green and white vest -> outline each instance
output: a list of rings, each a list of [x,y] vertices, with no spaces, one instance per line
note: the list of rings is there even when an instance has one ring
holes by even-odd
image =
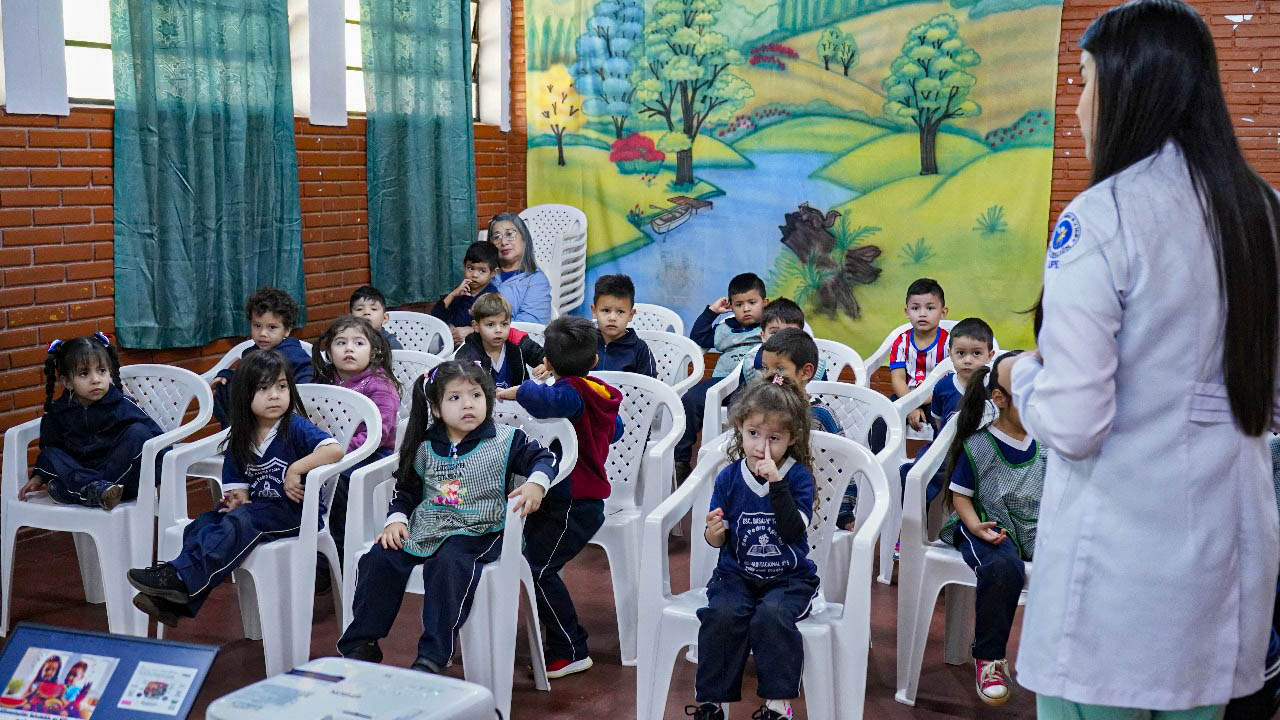
[[[504,527],[507,499],[507,464],[515,430],[507,425],[495,424],[495,437],[481,441],[469,452],[459,457],[442,457],[433,450],[430,442],[423,442],[419,447],[413,467],[423,482],[422,500],[409,519],[409,538],[403,549],[412,555],[430,557],[448,537],[455,535],[482,535],[500,530]]]
[[[1036,453],[1031,459],[1016,465],[1009,462],[999,450],[996,439],[990,432],[983,430],[969,437],[964,444],[965,455],[973,471],[976,487],[973,503],[980,520],[997,522],[1015,544],[1024,560],[1033,560],[1040,501],[1043,490],[1048,449],[1041,443],[1037,443]],[[950,545],[954,528],[959,522],[958,515],[953,512],[942,528],[940,538]]]

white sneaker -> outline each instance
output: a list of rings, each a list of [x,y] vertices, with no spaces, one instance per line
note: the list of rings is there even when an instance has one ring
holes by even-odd
[[[588,670],[594,665],[589,656],[577,661],[557,660],[548,663],[546,676],[550,679],[555,679],[563,677]]]
[[[1007,660],[975,660],[977,677],[976,682],[976,687],[979,698],[988,705],[997,706],[1005,704],[1011,695],[1012,684],[1009,678]]]

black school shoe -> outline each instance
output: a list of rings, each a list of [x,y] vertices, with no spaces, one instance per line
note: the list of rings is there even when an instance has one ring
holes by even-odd
[[[789,716],[777,712],[770,709],[766,705],[762,705],[751,716],[752,720],[790,720]]]
[[[186,607],[166,600],[141,593],[137,593],[133,599],[133,604],[140,611],[164,625],[171,628],[175,628],[182,617],[191,617]]]
[[[147,568],[138,568],[130,569],[127,574],[129,582],[141,593],[166,600],[181,605],[186,605],[190,599],[188,591],[184,583],[173,566],[167,562],[162,562]]]
[[[723,711],[720,706],[714,703],[703,703],[699,705],[687,705],[685,708],[685,714],[694,718],[694,720],[724,720],[725,716]]]
[[[418,657],[410,667],[413,670],[434,674],[440,674],[441,668],[432,661],[424,657]]]
[[[357,647],[343,654],[343,658],[375,663],[381,663],[383,658],[383,654],[377,641],[372,641]]]

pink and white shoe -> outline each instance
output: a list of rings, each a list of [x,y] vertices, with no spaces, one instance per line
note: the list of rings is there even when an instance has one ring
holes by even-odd
[[[1005,704],[1012,694],[1012,685],[1009,676],[1007,660],[976,660],[976,687],[979,698],[985,703],[992,706],[997,706]]]

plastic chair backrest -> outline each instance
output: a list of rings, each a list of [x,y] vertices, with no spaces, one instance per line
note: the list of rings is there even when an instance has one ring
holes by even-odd
[[[551,284],[553,315],[567,314],[580,307],[585,296],[585,287],[587,232],[587,218],[581,209],[566,205],[544,204],[530,207],[519,213],[533,239],[533,252],[538,266],[547,276]]]
[[[703,352],[694,341],[682,335],[664,331],[646,330],[637,330],[637,334],[648,346],[654,358],[658,373],[656,378],[673,388],[677,395],[681,395],[690,387],[702,379],[705,369]]]
[[[153,364],[122,365],[120,372],[123,393],[129,396],[167,433],[183,425],[183,419],[194,402],[198,408],[201,393],[197,383],[204,384],[202,380],[192,372],[174,366]]]
[[[430,353],[410,350],[392,350],[392,367],[400,386],[400,404],[398,414],[398,418],[402,420],[408,418],[411,412],[412,392],[413,386],[419,376],[429,371],[441,363],[443,359]]]
[[[843,371],[846,367],[850,369],[854,376],[854,384],[865,387],[868,383],[864,362],[859,354],[850,347],[839,342],[816,337],[815,342],[818,348],[820,357],[824,363],[826,368],[827,379],[831,381],[838,381]]]
[[[660,501],[656,493],[646,493],[639,486],[642,478],[641,467],[651,435],[660,412],[670,417],[680,414],[682,406],[678,397],[672,389],[661,381],[632,373],[607,371],[601,371],[592,375],[622,392],[623,398],[618,412],[624,426],[622,438],[611,444],[606,462],[606,470],[612,492],[606,503],[606,511],[632,509],[642,505],[648,510]]]
[[[396,310],[392,310],[383,326],[387,331],[394,334],[405,350],[425,352],[444,357],[452,353],[454,348],[452,333],[448,325],[437,317],[424,313]]]
[[[214,366],[199,376],[207,382],[212,381],[220,371],[230,367],[240,359],[244,351],[255,345],[254,341],[250,338],[239,343],[225,353]],[[309,356],[312,351],[312,343],[300,339],[300,345]]]
[[[550,450],[554,442],[558,441],[560,446],[557,478],[552,479],[557,482],[565,480],[576,464],[578,453],[577,437],[572,425],[567,419],[535,419],[518,403],[511,401],[500,401],[495,404],[493,418],[495,422],[522,429],[530,438],[536,440]]]
[[[901,452],[903,432],[898,413],[887,397],[872,389],[847,383],[824,381],[812,381],[806,388],[811,398],[816,398],[828,407],[841,425],[844,437],[868,448],[871,429],[876,419],[882,419],[888,426],[885,446],[876,456],[882,463]]]
[[[944,426],[923,456],[915,462],[907,475],[903,498],[903,510],[901,526],[901,547],[903,555],[909,552],[923,552],[923,548],[930,544],[926,510],[925,495],[928,482],[943,465],[957,432],[956,417],[953,416]]]
[[[886,364],[894,341],[897,337],[913,327],[910,323],[903,323],[888,333],[878,348],[870,355],[865,357],[865,371],[869,379],[877,369]],[[953,328],[957,321],[943,319],[939,326],[949,331]]]
[[[684,327],[682,319],[675,311],[660,305],[644,303],[634,303],[635,315],[628,326],[638,331],[643,330],[671,332],[678,335],[684,336]]]
[[[529,335],[533,341],[541,346],[545,346],[545,325],[539,323],[519,321],[521,322],[511,322],[511,327],[521,331]]]
[[[363,447],[368,446],[371,441],[376,448],[380,436],[373,431],[381,432],[381,417],[376,406],[369,398],[352,390],[333,385],[305,384],[297,386],[308,418],[311,422],[334,438],[345,452],[358,428],[363,425],[370,429]],[[322,491],[321,507],[328,508],[337,484],[330,481]],[[340,463],[349,461],[355,451],[346,454]]]
[[[727,421],[722,418],[721,408],[724,402],[741,384],[742,362],[739,362],[728,375],[720,379],[708,389],[706,396],[702,435],[702,443],[705,448],[708,437],[715,438],[727,430]]]

